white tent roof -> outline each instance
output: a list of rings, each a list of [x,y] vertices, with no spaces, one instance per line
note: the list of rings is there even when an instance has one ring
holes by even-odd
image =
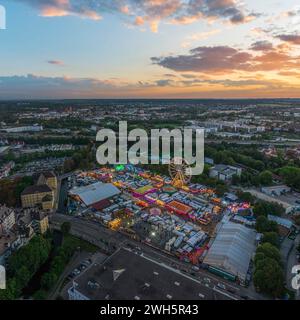
[[[255,251],[255,246],[256,232],[240,224],[230,222],[226,222],[221,227],[204,260],[204,263],[223,270],[237,276],[242,279],[246,279],[250,261]]]
[[[108,183],[104,183],[98,182],[99,183],[92,184],[88,186],[81,187],[76,189],[71,189],[70,194],[78,196],[84,202],[86,206],[89,206],[105,199],[111,198],[112,197],[120,193],[120,190],[112,184]]]

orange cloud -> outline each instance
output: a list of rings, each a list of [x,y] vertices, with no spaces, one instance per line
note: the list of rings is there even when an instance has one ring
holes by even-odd
[[[57,7],[52,6],[48,6],[43,8],[40,15],[44,17],[61,17],[70,15],[70,12],[66,11],[68,10],[61,9]]]
[[[96,20],[101,19],[101,14],[105,13],[118,15],[133,24],[141,25],[141,20],[138,24],[137,17],[143,17],[143,20],[149,23],[150,28],[153,32],[157,32],[159,23],[164,22],[174,24],[188,24],[205,18],[208,21],[215,20],[228,21],[232,24],[237,24],[246,23],[258,17],[258,14],[249,12],[238,0],[203,0],[199,1],[173,0],[123,0],[115,1],[111,0],[103,1],[63,0],[45,0],[41,1],[33,0],[26,0],[26,2],[36,7],[41,11],[41,15],[47,17],[66,16],[70,15],[88,18]]]
[[[82,18],[87,18],[93,20],[101,20],[102,17],[96,12],[91,10],[85,10],[79,13],[70,12],[70,11],[56,7],[49,7],[49,6],[43,8],[40,15],[44,17],[55,17],[74,16],[78,16]],[[59,1],[63,1],[65,0],[61,0]]]
[[[136,26],[140,26],[144,24],[144,22],[145,22],[143,17],[139,16],[137,16],[135,20],[135,24]]]

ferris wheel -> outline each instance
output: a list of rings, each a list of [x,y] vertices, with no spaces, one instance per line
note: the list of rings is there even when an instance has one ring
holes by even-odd
[[[189,164],[183,159],[179,157],[177,157],[172,159],[169,165],[169,172],[170,176],[172,179],[172,184],[176,187],[180,188],[186,185],[190,182],[192,176],[191,173],[191,168]]]

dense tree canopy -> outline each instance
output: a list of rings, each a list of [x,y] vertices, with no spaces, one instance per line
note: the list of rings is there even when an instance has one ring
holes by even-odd
[[[278,174],[282,177],[286,184],[299,190],[300,190],[300,168],[296,167],[289,166],[279,169]]]
[[[269,221],[266,216],[259,216],[256,220],[256,228],[257,232],[262,233],[271,232],[275,232],[275,234],[278,230],[278,226],[277,223],[273,221]]]
[[[253,211],[256,217],[263,216],[271,215],[280,216],[285,212],[284,208],[280,205],[274,202],[260,201],[262,200],[258,201],[257,201],[254,206]]]
[[[254,273],[254,277],[253,278],[255,287],[260,291],[269,295],[273,297],[281,297],[284,293],[284,278],[283,271],[277,261],[271,258],[266,257],[262,260],[259,260],[257,263],[256,269]]]
[[[7,267],[8,284],[6,290],[0,290],[0,299],[14,299],[18,298],[21,293],[22,289],[26,286],[32,277],[45,262],[48,258],[51,249],[51,245],[49,240],[41,236],[35,236],[28,244],[17,251],[10,256],[8,260]]]

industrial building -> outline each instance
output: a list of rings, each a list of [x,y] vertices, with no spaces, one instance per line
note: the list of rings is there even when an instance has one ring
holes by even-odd
[[[69,300],[199,300],[228,299],[228,297],[202,285],[199,281],[189,276],[183,274],[151,259],[122,248],[105,260],[103,264],[94,264],[66,288]]]
[[[284,194],[289,193],[291,190],[291,188],[285,185],[275,185],[277,186],[263,187],[262,186],[261,191],[266,194],[270,196],[280,196]]]
[[[255,243],[256,237],[256,232],[252,229],[246,227],[240,224],[230,222],[226,222],[221,225],[213,242],[204,259],[204,264],[208,266],[209,270],[231,280],[237,280],[242,284],[247,284],[247,278],[250,262],[255,252],[256,247]]]
[[[32,125],[30,126],[22,126],[18,127],[6,128],[1,129],[1,131],[8,133],[15,133],[32,132],[38,132],[43,131],[43,126],[37,125]]]

